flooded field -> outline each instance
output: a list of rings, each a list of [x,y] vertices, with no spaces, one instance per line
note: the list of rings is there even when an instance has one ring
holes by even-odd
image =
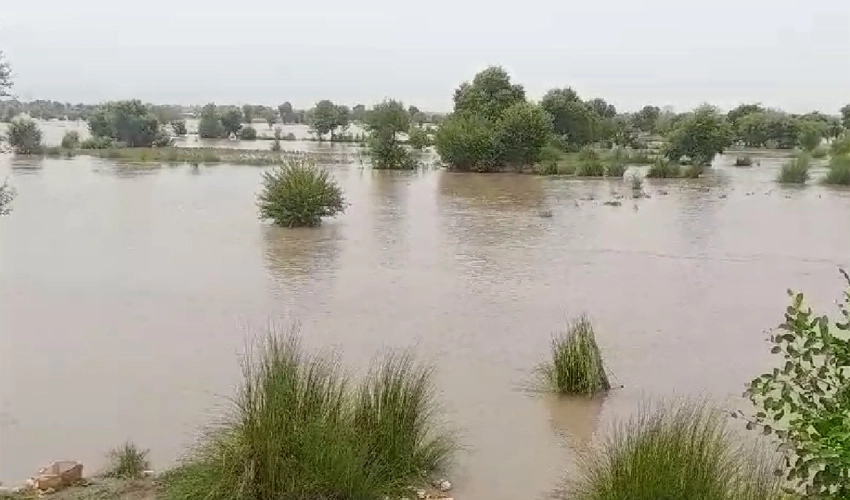
[[[250,335],[264,330],[268,322],[299,322],[307,345],[338,350],[347,365],[363,369],[375,355],[391,348],[413,348],[420,358],[435,363],[447,420],[459,430],[465,448],[451,477],[459,499],[501,500],[543,497],[569,469],[576,450],[614,418],[626,417],[647,398],[702,394],[738,408],[743,385],[769,363],[764,331],[780,322],[789,287],[801,290],[822,309],[834,303],[842,287],[837,266],[850,266],[850,191],[817,187],[783,189],[773,181],[782,159],[765,157],[757,168],[731,168],[731,158],[719,158],[707,178],[697,181],[645,182],[650,199],[632,200],[623,181],[588,181],[509,175],[377,172],[354,165],[330,166],[351,204],[346,214],[316,229],[286,230],[258,223],[254,203],[261,170],[254,167],[170,167],[136,170],[88,157],[23,161],[0,155],[0,179],[8,177],[19,193],[11,216],[0,219],[0,481],[22,480],[50,459],[79,458],[94,473],[106,450],[129,438],[149,449],[156,468],[168,467],[191,442],[199,427],[217,415],[239,379],[238,355]],[[618,388],[602,401],[571,401],[544,397],[524,390],[547,351],[551,333],[583,311],[598,323],[598,338]],[[602,205],[620,194],[623,206]]]

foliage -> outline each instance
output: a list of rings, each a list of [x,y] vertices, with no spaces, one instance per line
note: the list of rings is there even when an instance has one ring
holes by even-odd
[[[850,132],[849,132],[834,140],[830,147],[830,154],[833,156],[839,156],[843,155],[850,154]]]
[[[811,154],[812,158],[817,159],[821,159],[826,158],[829,154],[829,148],[822,144],[819,144],[816,148],[812,150],[810,154]]]
[[[682,169],[678,162],[674,162],[660,156],[652,165],[649,169],[646,175],[647,178],[675,178],[682,177]]]
[[[575,500],[782,500],[781,480],[773,475],[774,459],[745,444],[729,430],[724,413],[710,408],[701,403],[680,402],[641,409],[636,417],[616,424],[600,447],[580,453],[578,477],[568,482],[558,498]]]
[[[277,168],[263,173],[263,190],[258,196],[258,206],[261,219],[270,219],[277,225],[286,227],[317,226],[321,224],[322,217],[333,217],[345,210],[345,201],[341,190],[334,179],[324,170],[304,161],[290,161]]]
[[[242,111],[238,108],[229,108],[222,113],[220,119],[223,132],[225,137],[238,136],[243,126],[243,116]]]
[[[287,101],[282,104],[278,106],[278,112],[282,123],[286,124],[295,122],[294,117],[293,108],[291,103]]]
[[[616,107],[601,98],[595,98],[586,102],[587,106],[593,110],[599,117],[606,119],[614,118],[617,114]]]
[[[398,134],[406,132],[410,126],[408,113],[401,102],[393,100],[386,100],[373,107],[366,117],[366,127],[370,134],[369,143],[369,152],[374,168],[381,169],[407,169],[416,167],[408,152],[398,141]]]
[[[552,145],[547,145],[540,151],[540,167],[534,172],[543,175],[558,175],[560,172],[559,167],[559,163],[562,157],[562,154],[560,149]]]
[[[476,74],[471,83],[463,82],[454,94],[454,107],[455,113],[467,113],[479,116],[491,121],[497,121],[508,108],[517,103],[525,101],[525,91],[521,85],[511,83],[510,77],[504,69],[496,66],[492,66]]]
[[[14,199],[16,195],[16,191],[13,187],[9,185],[7,180],[4,180],[3,184],[0,184],[0,216],[7,215],[11,212],[11,203]]]
[[[759,104],[741,104],[727,113],[727,119],[731,126],[735,141],[747,142],[741,137],[740,127],[740,123],[743,118],[754,113],[762,113],[766,110]]]
[[[609,177],[622,178],[627,170],[628,154],[623,148],[613,148],[607,156],[605,168],[605,175]]]
[[[504,110],[498,125],[497,139],[503,160],[505,164],[519,168],[536,164],[541,158],[541,151],[547,144],[552,131],[551,118],[541,107],[527,102],[518,102]]]
[[[429,135],[423,128],[414,126],[409,129],[408,134],[408,144],[414,149],[420,150],[431,145],[431,141]]]
[[[682,177],[686,178],[695,179],[701,177],[705,169],[705,165],[701,164],[688,164],[682,169],[681,173]]]
[[[551,358],[541,365],[538,369],[538,373],[544,386],[550,390],[561,394],[592,395],[610,390],[611,386],[605,369],[600,350],[596,342],[593,327],[590,321],[586,316],[582,315],[576,320],[569,323],[567,332],[553,337],[551,345]]]
[[[248,356],[243,365],[243,381],[230,418],[204,438],[191,455],[176,469],[163,478],[166,497],[172,500],[289,499],[331,499],[372,500],[386,497],[399,498],[409,492],[409,487],[421,484],[430,467],[445,464],[452,447],[451,438],[437,426],[430,369],[414,366],[407,357],[391,357],[375,369],[358,388],[352,388],[340,370],[337,358],[305,353],[295,330],[284,337],[270,332],[260,345],[256,355]]]
[[[141,449],[131,442],[126,442],[121,447],[111,450],[108,455],[109,465],[103,476],[124,479],[138,479],[143,477],[144,472],[150,468],[150,464],[147,458],[149,450]]]
[[[115,144],[113,139],[109,137],[91,137],[80,142],[80,149],[87,150],[100,150],[113,148]]]
[[[850,130],[850,104],[840,107],[841,122],[844,128]]]
[[[442,160],[448,164],[449,169],[464,171],[477,171],[482,172],[493,171],[498,168],[497,159],[498,153],[497,149],[496,132],[494,125],[485,118],[469,114],[455,114],[445,120],[436,134],[435,141],[437,150]]]
[[[540,104],[543,109],[552,116],[554,133],[562,137],[567,150],[576,150],[595,141],[600,128],[601,118],[591,107],[581,101],[571,87],[561,89],[553,89],[547,92],[542,99]]]
[[[736,138],[749,147],[762,147],[771,146],[783,149],[793,148],[799,142],[800,121],[785,113],[769,110],[752,112],[740,118],[736,124]]]
[[[257,132],[255,128],[249,125],[242,128],[239,133],[239,140],[252,141],[257,139]]]
[[[108,137],[129,147],[149,147],[157,143],[161,143],[165,140],[159,126],[159,120],[149,107],[138,100],[114,101],[101,106],[88,118],[88,126],[93,137]]]
[[[225,137],[225,130],[222,124],[221,117],[217,107],[214,103],[209,103],[203,107],[200,116],[198,127],[198,134],[200,138],[206,138],[211,139]]]
[[[751,156],[747,155],[737,156],[734,163],[734,166],[744,167],[748,167],[753,165],[753,160]]]
[[[797,155],[789,161],[783,164],[777,180],[781,183],[789,183],[804,184],[809,178],[809,171],[811,164],[811,156],[805,153],[802,153]]]
[[[835,156],[830,159],[827,173],[823,181],[825,184],[850,186],[850,154],[843,154],[845,155]]]
[[[805,492],[804,498],[830,498],[841,499],[850,497],[850,375],[846,370],[850,363],[850,341],[847,333],[850,328],[850,277],[842,270],[847,285],[840,308],[841,319],[831,324],[827,315],[815,315],[810,307],[805,306],[803,294],[787,291],[792,301],[785,314],[785,320],[770,337],[772,354],[778,355],[777,367],[750,382],[745,393],[758,410],[754,416],[748,418],[748,429],[760,429],[765,434],[775,433],[782,442],[785,451],[786,478]]]
[[[186,122],[184,119],[177,119],[170,122],[174,135],[179,137],[186,136],[188,132]]]
[[[246,124],[250,124],[254,121],[255,115],[255,107],[248,104],[242,105],[242,116]]]
[[[11,94],[9,92],[12,86],[12,78],[11,69],[8,63],[5,59],[5,55],[3,51],[0,51],[0,97],[7,97]]]
[[[693,165],[709,165],[712,161],[716,154],[720,153],[731,144],[731,130],[724,116],[711,106],[701,106],[684,118],[668,135],[664,153],[671,161],[678,161],[683,157],[688,159]]]
[[[63,136],[61,143],[61,148],[71,150],[79,148],[81,140],[80,137],[79,132],[71,130],[73,131],[67,131]]]
[[[809,121],[802,121],[798,126],[798,145],[803,148],[804,151],[811,152],[821,143],[826,133],[826,126],[823,122]]]
[[[656,106],[646,105],[632,117],[632,123],[637,129],[647,133],[655,131],[656,124],[661,112],[660,108]]]
[[[278,120],[278,116],[275,112],[271,111],[269,111],[265,113],[264,117],[267,124],[270,129],[276,124]]]
[[[311,127],[321,140],[325,135],[329,133],[333,134],[333,130],[336,128],[338,119],[338,110],[334,103],[328,100],[322,100],[317,103],[312,111],[311,120]]]
[[[27,155],[38,154],[42,152],[42,133],[38,126],[34,121],[27,118],[15,118],[9,125],[6,138],[14,153],[21,155]]]
[[[585,146],[578,154],[578,167],[576,173],[576,175],[584,177],[601,177],[605,175],[605,166],[598,152],[589,146]]]

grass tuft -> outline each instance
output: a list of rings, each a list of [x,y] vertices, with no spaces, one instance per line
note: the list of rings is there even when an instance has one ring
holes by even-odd
[[[544,363],[538,370],[541,380],[546,388],[551,391],[562,394],[579,395],[591,395],[607,391],[611,388],[605,368],[600,350],[596,342],[593,327],[590,321],[586,316],[582,315],[576,320],[569,323],[567,332],[553,337],[551,345],[551,359]]]
[[[583,177],[601,177],[605,175],[605,166],[598,153],[591,146],[586,146],[577,154],[577,164],[576,175]]]
[[[649,169],[646,175],[647,178],[678,178],[682,176],[682,167],[677,163],[672,162],[664,158],[658,158]]]
[[[822,144],[820,144],[811,151],[812,158],[817,159],[821,159],[826,158],[829,154],[829,148]]]
[[[562,499],[579,500],[624,500],[647,499],[686,500],[778,500],[783,498],[781,477],[774,476],[776,462],[771,457],[747,447],[727,429],[726,414],[701,404],[684,403],[674,406],[670,405],[650,410],[644,409],[633,419],[616,425],[609,437],[597,449],[583,453],[580,459],[578,478],[567,482],[566,486],[557,496]]]
[[[823,181],[825,184],[850,186],[850,153],[849,153],[838,156],[834,156],[830,160],[827,173]]]
[[[805,153],[800,154],[783,164],[778,177],[777,181],[781,183],[792,184],[804,184],[809,178],[809,171],[811,163],[811,156]]]
[[[103,474],[104,477],[124,479],[137,479],[143,477],[145,471],[151,467],[148,458],[149,450],[139,448],[133,443],[128,441],[121,446],[112,450],[108,453],[109,465],[107,469]]]

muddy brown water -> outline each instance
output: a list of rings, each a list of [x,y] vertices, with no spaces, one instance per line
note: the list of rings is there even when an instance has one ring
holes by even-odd
[[[788,286],[801,290],[822,309],[831,309],[843,286],[836,268],[850,265],[850,191],[817,186],[783,189],[772,182],[781,160],[765,159],[759,167],[736,169],[723,157],[705,180],[645,183],[649,199],[632,200],[623,181],[589,181],[509,175],[376,172],[354,165],[330,166],[351,204],[346,214],[316,229],[283,230],[258,222],[254,205],[261,169],[242,166],[132,168],[93,158],[18,160],[0,156],[0,179],[8,176],[19,192],[11,216],[0,219],[0,479],[11,483],[25,478],[47,461],[63,458],[81,459],[92,473],[102,464],[105,451],[129,438],[149,449],[156,468],[168,467],[191,442],[198,428],[216,416],[239,380],[237,357],[248,337],[275,321],[284,326],[298,320],[308,346],[336,349],[355,372],[387,349],[413,348],[421,359],[434,363],[445,417],[460,431],[464,448],[451,475],[457,499],[543,498],[571,470],[576,448],[586,445],[614,419],[628,417],[645,399],[704,395],[735,408],[744,383],[770,365],[764,331],[781,320]],[[545,357],[552,332],[563,327],[566,317],[584,312],[594,319],[609,368],[623,388],[595,401],[562,400],[525,391],[535,365]],[[625,195],[619,208],[601,204],[619,194]]]

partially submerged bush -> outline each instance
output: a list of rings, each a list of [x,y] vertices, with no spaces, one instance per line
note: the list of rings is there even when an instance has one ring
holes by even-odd
[[[599,448],[585,453],[580,457],[578,478],[568,482],[558,497],[573,500],[778,500],[782,498],[781,479],[773,475],[775,461],[769,457],[745,446],[727,429],[726,414],[698,404],[680,404],[650,410],[644,409],[634,418],[626,422],[617,424],[610,435]]]
[[[80,143],[80,149],[91,150],[96,150],[109,149],[115,147],[115,141],[109,137],[105,137],[100,136],[96,137],[91,137],[85,140]]]
[[[332,217],[344,211],[345,204],[342,192],[336,182],[326,171],[304,161],[292,160],[280,167],[263,173],[263,189],[258,198],[258,205],[261,219],[269,219],[279,226],[291,227],[320,225],[322,217]]]
[[[358,389],[351,388],[335,357],[305,354],[294,331],[283,337],[271,333],[264,340],[256,356],[249,356],[244,364],[242,384],[232,416],[204,439],[182,465],[164,477],[164,488],[168,498],[176,500],[228,500],[240,498],[258,500],[296,499],[334,499],[373,500],[387,497],[398,498],[410,492],[407,488],[421,484],[433,466],[445,464],[451,450],[451,439],[436,426],[430,370],[414,366],[408,357],[391,357],[374,371]]]
[[[61,142],[61,146],[63,149],[67,149],[71,150],[79,148],[81,142],[79,132],[75,131],[69,131],[64,134]]]
[[[242,128],[239,132],[239,140],[251,141],[256,140],[258,135],[256,129],[248,124]]]
[[[811,156],[805,153],[801,153],[782,165],[777,181],[783,183],[791,183],[804,184],[809,178],[809,171],[811,163]]]
[[[827,157],[829,153],[829,149],[825,146],[821,144],[811,151],[811,156],[815,159],[822,159]]]
[[[753,160],[751,156],[747,155],[737,156],[734,163],[734,166],[743,167],[748,167],[753,165]]]
[[[106,477],[125,479],[137,479],[143,477],[144,472],[150,468],[150,464],[147,458],[149,450],[139,448],[133,443],[128,441],[121,446],[110,451],[108,455],[109,463],[107,470],[102,474]]]
[[[172,128],[174,135],[179,137],[186,136],[188,131],[185,119],[175,119],[177,120],[172,120],[170,124]]]
[[[682,169],[679,164],[668,160],[664,158],[658,157],[648,171],[646,177],[649,178],[677,178],[682,176]]]
[[[628,155],[626,153],[622,148],[614,148],[608,156],[605,168],[605,176],[614,177],[622,178],[624,175],[627,168]]]
[[[827,173],[823,181],[826,184],[850,186],[850,153],[838,156],[834,156],[830,160]]]
[[[605,166],[597,152],[591,146],[587,146],[582,148],[577,157],[578,165],[576,175],[584,177],[602,177],[605,173]]]
[[[551,346],[551,358],[538,368],[538,372],[546,389],[562,394],[591,395],[608,391],[611,387],[605,368],[600,350],[596,342],[593,327],[589,319],[584,315],[569,323],[567,332],[554,337]]]
[[[27,155],[38,154],[42,152],[42,133],[38,126],[33,120],[26,118],[16,118],[10,122],[6,138],[14,153],[21,155]]]
[[[703,164],[689,164],[684,167],[681,171],[681,176],[687,178],[695,179],[700,177],[704,173],[705,167]]]
[[[426,130],[416,126],[411,126],[408,132],[408,144],[414,149],[422,149],[431,145],[431,140]]]

